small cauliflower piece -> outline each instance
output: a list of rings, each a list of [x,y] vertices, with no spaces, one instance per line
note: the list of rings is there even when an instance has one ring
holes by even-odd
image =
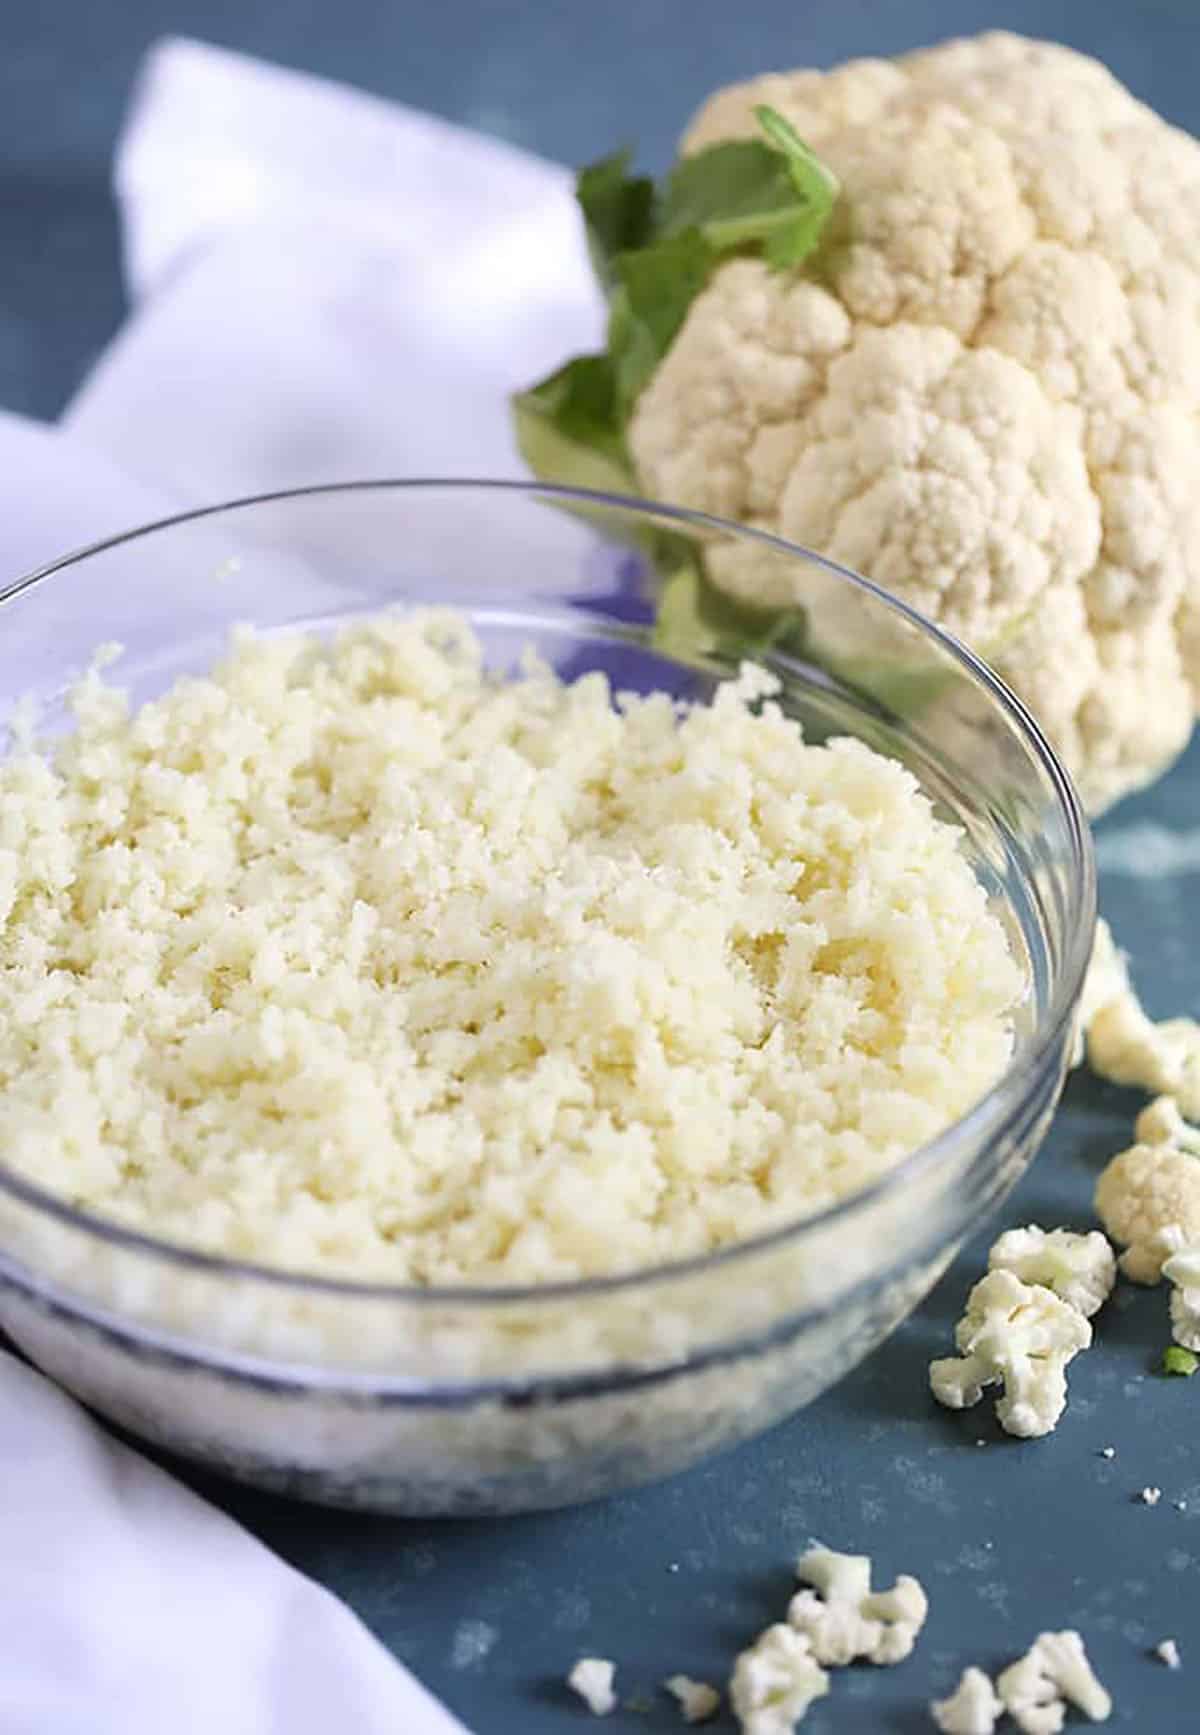
[[[1106,1237],[1099,1232],[1079,1233],[1061,1227],[1047,1232],[1035,1224],[1007,1231],[994,1242],[989,1254],[989,1270],[1008,1270],[1026,1283],[1046,1287],[1086,1317],[1094,1315],[1109,1297],[1116,1280],[1116,1259]]]
[[[930,1713],[942,1735],[992,1735],[997,1721],[1003,1711],[1003,1705],[997,1696],[991,1680],[980,1668],[972,1666],[964,1671],[954,1693],[947,1699],[930,1703]]]
[[[577,1661],[567,1678],[568,1684],[584,1701],[591,1712],[598,1716],[608,1715],[615,1709],[617,1701],[614,1689],[615,1664],[610,1660],[593,1657],[584,1657]]]
[[[1170,1301],[1173,1337],[1177,1344],[1190,1351],[1200,1351],[1200,1243],[1192,1243],[1173,1253],[1163,1264],[1162,1273],[1173,1286]]]
[[[1027,1654],[1001,1673],[996,1684],[999,1699],[1024,1735],[1057,1735],[1063,1726],[1067,1702],[1073,1705],[1092,1721],[1105,1721],[1111,1713],[1111,1698],[1092,1672],[1080,1635],[1073,1630],[1041,1633]]]
[[[795,1594],[788,1608],[788,1623],[807,1637],[817,1660],[825,1666],[844,1666],[860,1658],[881,1665],[895,1664],[909,1655],[928,1613],[927,1597],[917,1579],[901,1574],[890,1591],[871,1592],[871,1563],[868,1557],[842,1554],[817,1544],[799,1558],[795,1575],[806,1587]]]
[[[1077,1031],[1071,1066],[1079,1066],[1087,1055],[1087,1032],[1098,1013],[1114,1001],[1128,995],[1132,990],[1125,954],[1117,947],[1109,925],[1103,918],[1097,918],[1092,956],[1081,992],[1077,1016]]]
[[[1010,1271],[996,1269],[974,1286],[955,1334],[960,1356],[933,1361],[929,1368],[932,1393],[944,1406],[958,1410],[978,1402],[985,1387],[1002,1381],[1005,1389],[996,1406],[996,1416],[1007,1433],[1026,1438],[1043,1436],[1054,1428],[1066,1404],[1066,1365],[1079,1350],[1089,1347],[1092,1333],[1086,1318],[1043,1285],[1026,1285]]]
[[[1200,1118],[1200,1023],[1184,1016],[1155,1023],[1149,1018],[1132,989],[1101,1007],[1091,1019],[1087,1033],[1088,1062],[1094,1072],[1112,1082],[1170,1096],[1175,1099],[1183,1116]]]
[[[729,1688],[730,1702],[744,1735],[789,1735],[814,1701],[829,1692],[829,1677],[814,1655],[808,1637],[786,1623],[776,1623],[763,1631],[752,1645],[737,1657]]]
[[[1170,1669],[1177,1670],[1183,1665],[1177,1641],[1172,1638],[1165,1638],[1155,1648],[1154,1655]]]
[[[1200,1241],[1200,1131],[1186,1124],[1172,1098],[1159,1098],[1141,1112],[1135,1125],[1135,1144],[1114,1156],[1098,1178],[1094,1199],[1095,1208],[1109,1235],[1127,1248],[1120,1259],[1121,1270],[1134,1281],[1153,1285],[1161,1279],[1164,1262],[1191,1241]]]
[[[663,1683],[665,1690],[675,1698],[685,1721],[690,1724],[702,1722],[712,1717],[720,1706],[721,1696],[717,1689],[708,1683],[696,1680],[684,1674],[674,1674]]]

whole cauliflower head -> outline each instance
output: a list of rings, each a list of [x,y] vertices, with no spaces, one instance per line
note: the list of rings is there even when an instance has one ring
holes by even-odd
[[[823,247],[800,270],[776,271],[759,259],[736,258],[718,267],[638,401],[627,433],[640,484],[648,494],[777,532],[862,571],[966,640],[999,668],[1044,724],[1094,811],[1154,778],[1188,741],[1200,691],[1200,145],[1135,100],[1101,65],[1066,48],[995,32],[900,58],[768,76],[716,93],[685,136],[684,153],[756,132],[755,105],[769,104],[787,118],[840,179],[843,192]],[[788,565],[751,548],[721,548],[708,563],[721,588],[769,608],[790,603]]]

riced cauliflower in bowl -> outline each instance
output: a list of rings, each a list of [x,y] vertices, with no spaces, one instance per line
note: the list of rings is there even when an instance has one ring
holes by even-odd
[[[1024,711],[969,654],[865,582],[769,537],[631,501],[514,484],[395,483],[312,490],[193,514],[102,545],[9,588],[0,658],[11,729],[0,789],[0,1321],[29,1355],[90,1403],[150,1438],[255,1481],[320,1499],[408,1512],[483,1512],[564,1503],[670,1471],[796,1410],[866,1353],[926,1292],[959,1241],[1030,1160],[1058,1095],[1095,913],[1090,855],[1075,795]],[[641,548],[693,536],[755,544],[813,603],[773,645],[742,618],[681,658],[652,634]],[[851,681],[815,651],[830,586],[872,650]]]

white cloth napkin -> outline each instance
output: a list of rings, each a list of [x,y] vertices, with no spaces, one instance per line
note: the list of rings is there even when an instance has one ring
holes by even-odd
[[[336,1598],[292,1569],[221,1513],[133,1452],[103,1435],[81,1409],[38,1375],[0,1353],[0,1727],[6,1735],[328,1735],[464,1735],[460,1725],[409,1676]]]
[[[388,475],[519,475],[507,416],[506,394],[597,339],[602,321],[566,172],[507,146],[354,93],[192,43],[171,41],[151,54],[118,155],[116,177],[123,213],[127,275],[138,309],[66,413],[65,427],[133,476],[191,504],[274,487]]]
[[[171,39],[148,57],[115,166],[132,315],[54,431],[0,413],[0,573],[7,579],[82,543],[187,505],[315,481],[408,474],[520,474],[504,407],[507,393],[598,338],[602,313],[589,279],[565,170],[419,114],[195,43]],[[0,1730],[6,1735],[207,1735],[326,1735],[335,1728],[361,1735],[449,1735],[461,1729],[337,1601],[283,1564],[232,1522],[125,1448],[110,1444],[84,1413],[37,1375],[0,1355]]]

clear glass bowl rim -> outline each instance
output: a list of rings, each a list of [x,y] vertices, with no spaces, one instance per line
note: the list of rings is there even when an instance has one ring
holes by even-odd
[[[782,555],[811,563],[872,597],[935,643],[990,695],[1046,773],[1064,818],[1074,864],[1063,967],[1044,1013],[991,1090],[934,1139],[918,1147],[876,1182],[818,1213],[702,1255],[604,1276],[542,1284],[425,1286],[363,1282],[233,1259],[127,1228],[69,1204],[7,1167],[0,1155],[0,1192],[114,1247],[208,1275],[260,1282],[276,1289],[417,1306],[476,1305],[484,1309],[632,1291],[730,1267],[854,1220],[958,1146],[1001,1124],[1026,1095],[1073,1014],[1090,959],[1096,914],[1096,873],[1090,826],[1071,778],[1028,709],[1010,688],[964,644],[873,581],[796,542],[706,513],[606,491],[519,480],[466,477],[405,477],[352,480],[268,491],[180,511],[81,546],[22,575],[0,588],[0,608],[61,572],[127,544],[191,523],[252,508],[314,498],[389,493],[467,492],[588,505],[758,542]],[[582,608],[556,611],[564,626],[582,614],[620,637],[630,629]],[[548,623],[556,618],[554,606],[538,604],[536,614]]]

